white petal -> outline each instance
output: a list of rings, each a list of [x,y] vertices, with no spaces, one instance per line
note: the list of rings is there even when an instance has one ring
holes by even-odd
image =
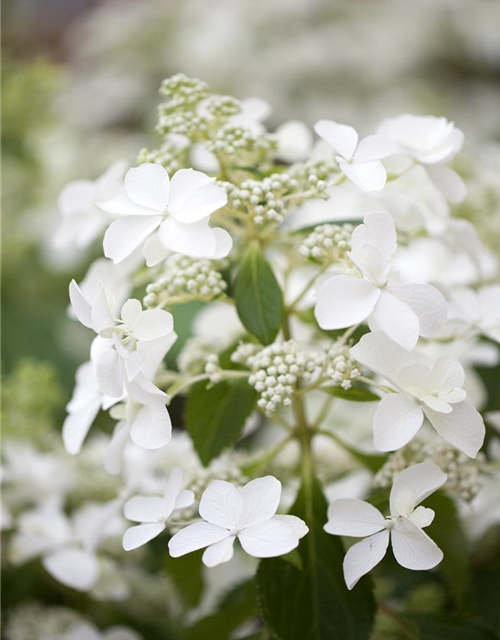
[[[182,490],[178,495],[174,506],[174,510],[179,509],[183,509],[194,504],[195,496],[192,490]]]
[[[434,411],[428,408],[424,409],[427,417],[436,430],[444,439],[470,457],[475,458],[484,441],[485,433],[485,428],[483,420],[481,416],[470,402],[465,400],[452,406],[452,412],[445,414]]]
[[[233,240],[230,234],[224,229],[217,227],[213,227],[212,231],[215,237],[216,243],[215,254],[211,257],[214,259],[221,259],[227,257],[231,250],[233,245]]]
[[[387,173],[383,164],[379,161],[370,161],[350,164],[342,162],[340,164],[340,168],[347,177],[359,188],[365,192],[378,191],[382,189],[385,185],[387,177]]]
[[[413,349],[417,343],[419,334],[419,325],[418,318],[409,306],[393,295],[386,290],[382,290],[372,316],[378,327],[390,338],[402,347],[409,351]]]
[[[190,169],[185,169],[177,172],[172,180],[172,193],[171,200],[169,204],[169,210],[172,216],[178,221],[185,224],[196,222],[208,217],[214,212],[227,204],[227,195],[224,189],[214,184],[212,179],[205,175]],[[188,172],[192,175],[198,174],[204,177],[199,179],[188,178],[184,176],[180,179],[182,183],[189,182],[200,182],[204,179],[205,183],[198,186],[193,190],[187,188],[181,194],[181,187],[177,188],[177,176]],[[173,202],[174,188],[174,183],[176,187],[176,197]]]
[[[404,492],[406,494],[411,493],[413,503],[412,510],[429,496],[442,486],[447,481],[447,475],[435,464],[428,462],[423,462],[411,466],[403,470],[396,478],[391,489],[390,500],[390,507],[391,515],[395,516],[400,515],[396,508],[396,503],[398,496]]]
[[[373,284],[367,280],[343,275],[339,275],[326,280],[318,292],[318,301],[315,308],[315,315],[320,327],[324,329],[338,329],[350,327],[363,321],[373,312],[381,291]]]
[[[68,415],[65,420],[63,426],[62,433],[64,445],[68,453],[75,455],[79,452],[87,434],[101,407],[101,401],[98,399],[88,404],[88,406],[75,413]]]
[[[251,556],[261,558],[274,557],[288,553],[299,545],[299,538],[295,533],[293,528],[281,520],[272,518],[272,519],[253,525],[242,530],[239,535],[240,542],[244,550]]]
[[[314,129],[319,136],[332,146],[335,151],[345,159],[349,159],[353,156],[357,146],[359,137],[355,129],[349,125],[339,124],[333,121],[327,120],[320,120],[315,124]]]
[[[295,516],[289,515],[273,515],[273,520],[281,521],[291,528],[293,535],[297,536],[300,539],[304,537],[309,531],[309,529],[305,522],[301,519]]]
[[[400,151],[400,147],[393,141],[381,135],[369,135],[360,141],[355,153],[354,158],[355,162],[364,162],[376,160],[380,160],[387,157],[397,155]]]
[[[214,183],[214,179],[202,172],[191,169],[180,169],[172,177],[170,188],[169,210],[174,211],[178,211],[182,209],[184,204],[198,188]]]
[[[62,189],[58,197],[58,206],[62,216],[70,216],[81,213],[87,213],[92,206],[95,190],[93,182],[89,180],[75,180],[65,185]]]
[[[413,522],[420,528],[426,527],[430,525],[434,519],[435,513],[432,509],[419,506],[407,517]]]
[[[142,523],[157,523],[164,518],[164,498],[157,496],[135,496],[126,501],[123,511],[125,518],[132,521]]]
[[[452,409],[451,405],[440,397],[435,396],[431,395],[421,395],[420,398],[425,404],[426,406],[435,411],[442,413],[451,413]],[[463,400],[464,398],[459,399]]]
[[[398,520],[395,527],[391,533],[391,539],[394,555],[398,563],[403,567],[414,570],[427,570],[436,566],[443,558],[443,553],[431,538],[409,519],[403,516],[402,520]]]
[[[438,359],[433,366],[431,380],[432,389],[436,391],[460,388],[464,385],[465,379],[465,374],[464,369],[460,362],[456,359],[444,356]]]
[[[106,201],[99,201],[95,203],[99,208],[109,213],[111,213],[117,216],[150,216],[155,214],[156,212],[149,208],[146,208],[135,203],[125,194],[120,194]]]
[[[120,473],[122,465],[123,456],[126,444],[129,440],[130,429],[125,420],[116,424],[113,434],[104,455],[104,465],[107,472],[113,475]]]
[[[362,576],[368,573],[382,560],[386,553],[389,542],[389,531],[385,530],[375,534],[350,547],[346,554],[343,564],[344,576],[347,587],[350,591],[354,587]]]
[[[370,504],[358,499],[337,499],[328,507],[328,521],[324,526],[324,530],[329,534],[357,537],[363,537],[376,533],[385,528],[385,520],[380,511]]]
[[[156,523],[154,524],[143,524],[129,528],[125,532],[123,538],[123,548],[127,551],[135,549],[145,544],[159,535],[165,528],[165,523]]]
[[[140,246],[144,243],[149,236],[160,224],[162,220],[162,216],[140,216],[134,215],[115,220],[106,231],[103,242],[104,254],[116,264],[124,260],[128,257]]]
[[[158,406],[158,414],[163,410],[159,400],[165,401],[167,399],[167,395],[157,387],[140,371],[132,380],[125,379],[124,381],[127,392],[131,398],[142,404],[154,407]]]
[[[209,546],[203,554],[202,559],[203,563],[208,567],[213,567],[219,564],[228,562],[232,559],[234,551],[234,546],[235,536],[229,536],[227,538]]]
[[[425,337],[431,337],[437,334],[446,322],[447,310],[446,300],[442,294],[435,287],[425,284],[410,284],[388,287],[388,291],[410,307],[417,317],[419,324],[419,334]]]
[[[238,528],[246,527],[271,518],[274,516],[278,508],[281,496],[281,482],[272,476],[267,476],[262,478],[258,478],[248,483],[239,491],[242,503],[242,511],[237,523]]]
[[[217,246],[216,242],[216,238],[206,219],[201,220],[190,224],[183,224],[179,222],[172,217],[168,217],[161,225],[159,231],[159,237],[164,246],[172,251],[193,257],[206,258],[212,258],[215,254]]]
[[[104,287],[101,286],[95,300],[92,304],[91,314],[92,326],[94,330],[98,333],[106,329],[115,327],[115,323],[112,316],[109,302]]]
[[[357,226],[352,235],[351,247],[355,253],[365,244],[371,245],[383,254],[391,257],[395,252],[397,248],[397,237],[395,223],[391,214],[386,211],[374,211],[366,214],[363,220],[363,224]]]
[[[146,265],[150,267],[154,266],[165,260],[170,254],[170,252],[163,244],[159,238],[158,234],[152,234],[146,241],[143,248],[143,254],[146,260]]]
[[[134,330],[133,334],[136,339],[143,341],[149,341],[161,338],[169,334],[173,331],[173,317],[171,313],[161,309],[151,309],[143,312]]]
[[[374,439],[375,447],[380,451],[394,451],[406,445],[415,435],[422,425],[424,416],[421,408],[413,399],[397,394],[390,394],[383,398],[376,410],[373,421]]]
[[[226,539],[230,536],[229,531],[225,528],[220,527],[206,522],[198,522],[188,526],[177,533],[171,538],[168,544],[171,557],[179,557],[191,552],[211,545]]]
[[[55,552],[43,558],[42,563],[44,567],[53,577],[64,585],[80,591],[88,591],[94,587],[99,578],[99,566],[96,557],[91,553],[75,549],[65,549]]]
[[[369,369],[380,375],[393,384],[397,384],[399,372],[405,367],[413,364],[413,356],[393,341],[382,332],[376,332],[363,335],[359,343],[350,349],[351,355],[360,363]]]
[[[231,483],[224,481],[214,480],[207,488],[204,492],[200,501],[199,512],[202,518],[206,520],[211,524],[230,529],[236,528],[242,513],[243,503],[240,493]]]
[[[167,206],[169,202],[169,177],[167,172],[162,165],[151,163],[145,163],[136,168],[129,169],[125,177],[125,189],[129,198],[135,203],[143,207],[162,212]]]
[[[120,361],[120,357],[117,351],[112,348],[109,348],[101,354],[97,362],[96,373],[98,385],[101,392],[106,395],[116,398],[120,398],[123,394],[123,381],[121,373]]]
[[[175,466],[171,471],[166,484],[164,493],[162,511],[165,518],[169,517],[176,505],[176,502],[182,487],[183,479],[183,475],[181,469]]]
[[[422,397],[426,392],[431,390],[431,370],[427,365],[418,363],[405,367],[399,372],[398,381],[401,387],[412,395]]]
[[[91,313],[91,304],[85,297],[82,291],[74,279],[70,282],[69,289],[69,295],[72,307],[79,322],[88,328],[93,329]]]
[[[127,328],[133,329],[140,319],[143,312],[142,309],[142,305],[140,301],[136,299],[129,299],[123,304],[121,311],[121,318],[123,322]]]
[[[431,180],[440,191],[453,203],[461,203],[467,196],[467,187],[459,175],[449,167],[441,165],[435,165],[431,166],[426,166],[426,170]]]
[[[133,442],[139,446],[148,449],[157,449],[163,447],[170,441],[172,429],[170,416],[165,406],[161,404],[157,404],[152,406],[145,406],[139,410],[130,428],[130,437]]]

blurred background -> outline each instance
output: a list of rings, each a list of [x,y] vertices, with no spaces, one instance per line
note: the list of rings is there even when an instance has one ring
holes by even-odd
[[[267,123],[271,130],[287,119],[300,119],[311,127],[319,117],[352,124],[367,134],[381,119],[403,113],[446,115],[464,131],[467,148],[484,163],[487,177],[468,199],[484,243],[498,250],[500,103],[500,1],[491,0],[183,0],[3,0],[3,224],[2,279],[3,316],[2,329],[3,396],[2,411],[4,434],[21,439],[48,429],[58,440],[66,403],[71,395],[76,367],[87,358],[90,336],[66,318],[68,279],[81,280],[92,260],[102,253],[99,241],[84,253],[56,252],[51,242],[59,219],[56,196],[66,182],[79,178],[96,179],[114,160],[124,158],[132,165],[141,147],[156,147],[154,129],[160,80],[180,71],[208,82],[214,91],[242,98],[260,96],[274,107]]]

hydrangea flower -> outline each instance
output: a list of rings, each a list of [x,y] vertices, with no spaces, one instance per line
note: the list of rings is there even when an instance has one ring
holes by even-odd
[[[464,138],[463,133],[444,117],[426,116],[419,116],[407,114],[384,121],[378,128],[378,134],[397,145],[398,149],[390,155],[404,155],[425,166],[427,173],[434,184],[453,202],[460,202],[466,197],[467,189],[460,177],[450,168],[443,165],[453,159],[462,147]]]
[[[446,321],[446,302],[440,291],[428,284],[397,284],[397,275],[391,272],[391,259],[397,248],[397,239],[394,221],[388,212],[371,212],[365,216],[364,223],[354,230],[348,255],[361,272],[362,278],[346,275],[337,275],[326,280],[319,290],[315,313],[319,326],[324,329],[340,329],[349,327],[368,319],[371,330],[381,330],[401,346],[409,350],[414,348],[420,335],[427,337],[436,335]]]
[[[281,496],[281,483],[271,475],[251,481],[239,490],[231,483],[218,480],[212,482],[203,494],[200,502],[199,511],[204,521],[191,524],[174,535],[169,542],[170,555],[176,558],[207,546],[202,558],[205,565],[211,567],[229,561],[233,555],[235,538],[239,539],[242,547],[249,555],[259,558],[276,557],[287,553],[297,547],[301,538],[307,534],[308,528],[304,521],[297,517],[288,515],[276,515]]]
[[[466,328],[478,332],[499,343],[500,343],[500,285],[491,285],[480,288],[476,291],[469,288],[461,288],[454,291],[452,295],[452,301],[456,315],[453,320],[461,321],[465,324]]]
[[[328,511],[328,521],[323,528],[329,534],[356,537],[368,537],[349,548],[343,562],[344,576],[349,591],[355,586],[361,577],[373,569],[385,556],[390,539],[395,558],[400,565],[410,570],[428,570],[440,563],[444,555],[435,542],[422,530],[433,522],[435,514],[433,510],[418,505],[446,482],[447,476],[435,464],[424,462],[405,469],[395,480],[390,495],[390,516],[385,518],[379,510],[372,505],[359,499],[338,499],[331,504]]]
[[[95,181],[87,180],[79,180],[73,181],[64,186],[57,201],[62,218],[54,239],[54,246],[58,249],[64,249],[74,247],[78,249],[84,249],[96,238],[112,219],[95,206],[96,200],[105,200],[115,197],[123,190],[123,179],[127,164],[123,161],[117,161],[106,172]]]
[[[376,448],[382,451],[393,451],[407,444],[417,433],[426,417],[441,437],[470,457],[476,456],[484,441],[485,429],[483,419],[471,403],[465,400],[466,393],[462,388],[465,376],[463,367],[458,361],[448,357],[441,357],[433,365],[423,356],[408,352],[396,344],[381,332],[375,332],[363,336],[357,345],[351,348],[350,353],[360,363],[386,379],[397,392],[386,395],[379,404],[373,419],[374,441]]]
[[[123,537],[123,548],[128,551],[143,545],[159,535],[166,527],[166,522],[174,510],[188,508],[194,501],[194,495],[192,491],[182,489],[183,479],[182,471],[176,467],[171,472],[167,481],[163,497],[152,497],[136,496],[129,499],[124,506],[124,515],[128,519],[142,524],[128,528]]]
[[[171,181],[166,170],[160,164],[146,163],[128,171],[125,177],[125,193],[105,202],[97,202],[98,206],[103,210],[121,217],[114,221],[106,232],[103,245],[105,256],[118,263],[126,258],[141,245],[149,267],[165,259],[170,251],[201,258],[221,258],[227,256],[232,246],[231,236],[223,229],[209,227],[210,214],[227,204],[227,195],[223,189],[214,184],[214,179],[203,173],[189,169],[183,169],[176,172]]]
[[[316,133],[332,147],[336,154],[336,159],[342,172],[358,187],[365,192],[381,190],[385,186],[387,175],[385,168],[380,160],[392,154],[396,149],[395,145],[381,136],[372,135],[365,138],[359,142],[359,135],[353,127],[328,120],[320,120],[314,127]]]

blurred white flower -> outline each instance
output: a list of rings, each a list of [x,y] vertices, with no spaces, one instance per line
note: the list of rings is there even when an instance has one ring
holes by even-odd
[[[182,489],[183,481],[183,474],[179,468],[175,467],[171,472],[167,481],[163,497],[152,497],[136,496],[129,499],[124,506],[124,515],[128,519],[142,524],[127,529],[123,537],[123,548],[128,551],[143,545],[159,535],[167,527],[166,522],[174,510],[188,508],[194,501],[194,495],[192,491]]]
[[[103,631],[100,630],[92,624],[85,622],[78,622],[66,632],[56,637],[51,638],[51,640],[143,640],[141,636],[131,629],[123,626],[112,626]]]
[[[204,521],[191,524],[174,535],[169,542],[170,555],[175,558],[207,546],[203,556],[203,561],[206,566],[211,567],[228,561],[232,558],[234,541],[238,538],[243,548],[249,555],[260,558],[280,556],[287,553],[298,546],[300,538],[307,534],[309,527],[298,517],[286,515],[275,515],[280,502],[281,492],[281,483],[271,475],[251,481],[239,490],[229,482],[215,480],[204,492],[200,502],[199,512]]]
[[[468,288],[463,288],[455,290],[451,296],[452,311],[455,312],[454,319],[463,322],[466,329],[479,333],[495,341],[500,343],[500,285],[489,285],[476,290]]]
[[[362,541],[350,547],[344,559],[344,575],[347,587],[350,591],[362,576],[366,574],[382,560],[386,553],[390,538],[396,560],[403,567],[414,570],[428,570],[440,563],[444,554],[434,542],[422,529],[431,524],[435,515],[434,510],[418,505],[446,482],[447,476],[434,464],[425,462],[407,468],[395,479],[390,496],[390,517],[386,518],[372,504],[356,499],[338,499],[331,504],[328,510],[328,521],[323,528],[329,534],[356,537],[367,537]]]

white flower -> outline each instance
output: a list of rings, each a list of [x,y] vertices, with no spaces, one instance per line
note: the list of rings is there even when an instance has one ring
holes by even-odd
[[[330,145],[336,153],[336,159],[342,172],[357,186],[365,192],[382,190],[386,182],[387,175],[386,170],[380,160],[392,154],[396,148],[394,144],[381,136],[372,135],[365,138],[358,144],[359,138],[358,134],[353,127],[327,120],[320,120],[314,127],[316,133]]]
[[[349,352],[359,362],[387,380],[399,393],[390,393],[382,399],[375,413],[373,423],[375,447],[382,451],[393,451],[407,444],[417,433],[426,417],[441,437],[470,457],[475,457],[484,442],[485,430],[483,419],[471,403],[465,400],[465,392],[462,388],[464,381],[464,369],[458,361],[448,357],[439,358],[431,367],[425,357],[404,350],[380,332],[366,334]]]
[[[174,510],[186,508],[194,502],[194,493],[189,490],[182,490],[183,476],[181,470],[176,467],[171,472],[167,481],[163,497],[152,497],[134,496],[124,504],[124,515],[128,519],[142,524],[127,529],[123,537],[123,548],[128,551],[143,545],[159,535],[166,527],[166,522]]]
[[[491,285],[483,287],[477,291],[467,288],[462,288],[453,292],[451,300],[457,315],[454,319],[463,321],[467,327],[472,329],[486,336],[495,341],[500,343],[500,285]]]
[[[211,213],[226,205],[227,195],[223,189],[213,184],[214,179],[200,172],[188,168],[177,171],[171,181],[164,167],[158,164],[146,163],[136,168],[130,169],[125,176],[125,193],[105,202],[97,203],[100,208],[121,217],[113,222],[106,232],[103,245],[105,255],[117,264],[126,258],[137,248],[144,245],[143,252],[149,266],[159,263],[172,251],[195,257],[206,258],[221,258],[227,256],[232,246],[231,236],[222,228],[211,228],[208,223]]]
[[[101,573],[96,548],[101,540],[117,531],[120,522],[116,520],[121,502],[114,500],[108,503],[98,504],[90,503],[82,507],[69,518],[56,501],[52,501],[20,516],[18,523],[18,531],[13,537],[9,551],[12,561],[18,565],[40,556],[44,567],[53,577],[64,585],[80,591],[89,591],[98,583]]]
[[[78,180],[68,183],[62,190],[59,196],[58,203],[62,219],[55,236],[54,245],[57,249],[72,247],[82,249],[88,246],[110,222],[110,218],[94,205],[96,201],[109,199],[119,194],[123,189],[123,180],[126,164],[123,160],[115,163],[100,177],[96,181],[84,180]]]
[[[395,480],[390,496],[390,517],[386,518],[372,504],[356,499],[338,499],[331,504],[328,511],[328,521],[323,528],[330,534],[355,537],[369,537],[349,548],[343,562],[345,582],[350,591],[360,578],[376,566],[385,556],[390,538],[396,560],[403,567],[414,570],[428,570],[440,563],[444,554],[434,542],[422,529],[432,523],[435,514],[433,510],[418,505],[446,482],[447,476],[435,464],[424,462],[405,469]]]
[[[364,223],[356,228],[352,236],[350,258],[362,273],[363,278],[345,275],[338,275],[326,280],[319,290],[315,313],[319,326],[324,329],[340,329],[349,327],[368,319],[370,328],[374,330],[381,330],[406,349],[411,350],[417,343],[419,335],[427,337],[435,335],[446,322],[446,301],[438,289],[426,284],[396,284],[397,278],[391,271],[391,261],[397,247],[397,238],[393,217],[388,212],[371,212],[365,216]]]
[[[203,563],[209,568],[232,559],[234,541],[238,537],[243,548],[249,555],[259,558],[274,557],[285,554],[297,547],[300,539],[308,532],[308,526],[298,517],[286,515],[275,515],[280,502],[281,492],[281,483],[271,475],[251,481],[239,490],[231,483],[217,480],[211,483],[202,496],[199,509],[200,515],[205,521],[192,524],[175,534],[168,543],[171,557],[178,557],[193,551],[207,547],[203,555]]]
[[[456,128],[453,122],[449,122],[445,117],[425,116],[418,116],[407,114],[383,122],[378,129],[378,134],[397,145],[400,149],[391,154],[408,156],[425,167],[430,178],[439,189],[453,202],[460,202],[466,197],[467,189],[459,176],[451,169],[441,165],[452,160],[462,147],[464,137],[462,131]]]
[[[92,624],[87,622],[78,622],[67,631],[51,640],[142,640],[142,636],[139,635],[133,630],[123,626],[115,626],[109,627],[104,631],[100,630]]]

